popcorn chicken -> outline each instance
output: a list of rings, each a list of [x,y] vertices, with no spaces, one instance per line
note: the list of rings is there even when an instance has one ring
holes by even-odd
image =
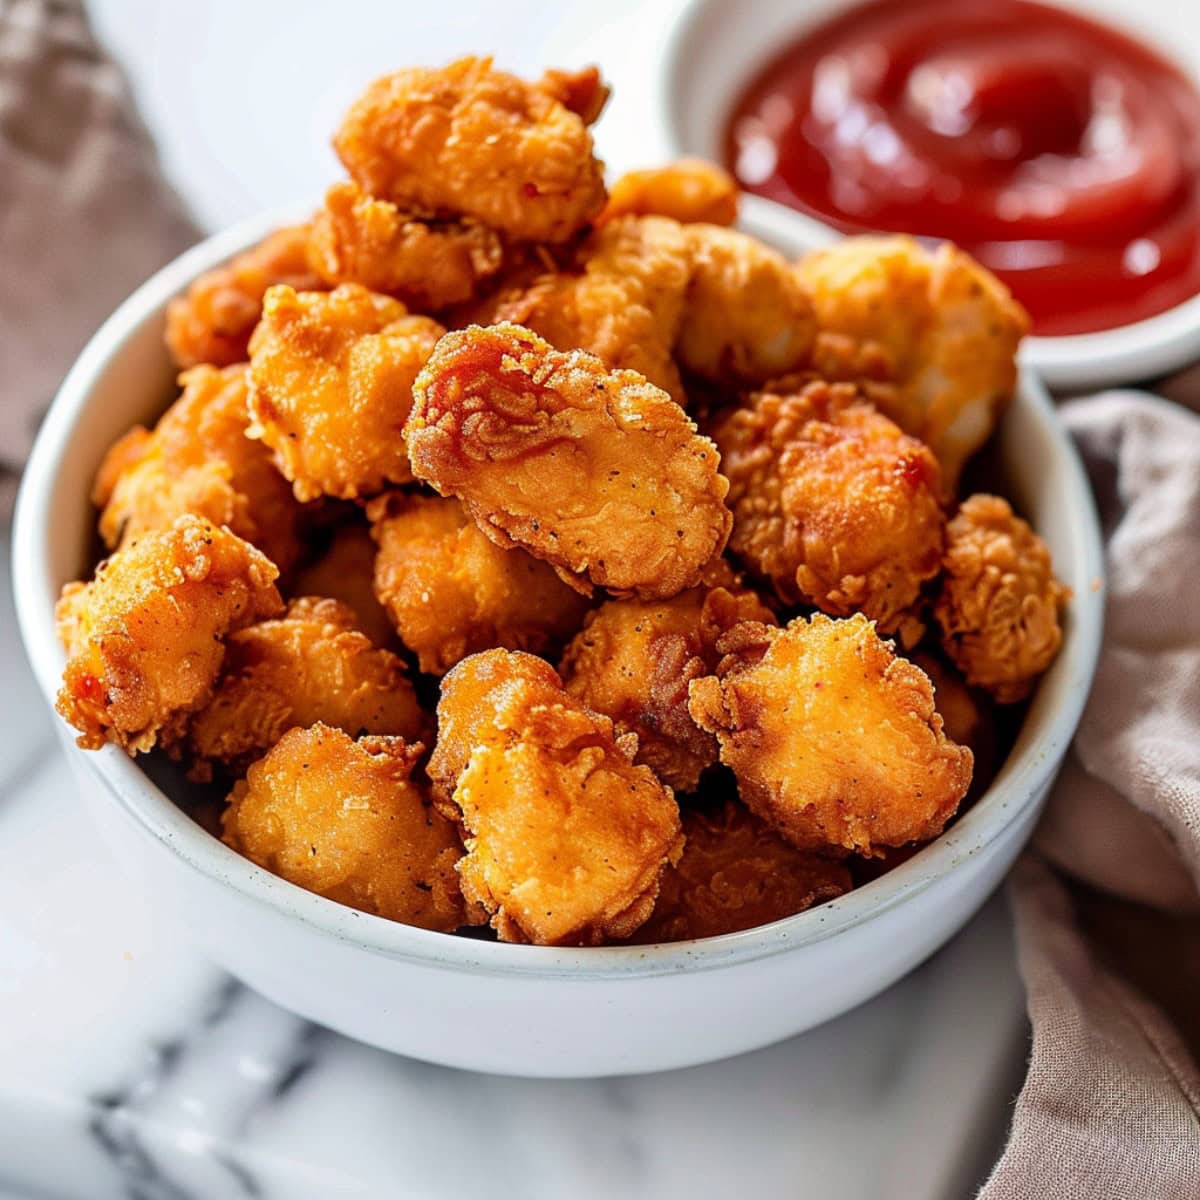
[[[728,800],[714,810],[690,810],[683,813],[684,849],[680,860],[665,871],[652,917],[636,933],[633,940],[640,944],[665,943],[718,936],[776,922],[851,891],[851,877],[845,863],[794,847],[774,829],[734,800]]]
[[[651,914],[663,871],[682,850],[679,813],[671,794],[647,768],[633,765],[635,739],[616,739],[611,721],[587,710],[566,694],[555,671],[540,659],[499,649],[464,658],[444,679],[438,712],[439,738],[429,769],[443,806],[459,811],[468,854],[458,867],[464,896],[483,905],[502,940],[552,945],[591,945],[632,934]]]
[[[410,777],[423,748],[396,737],[372,736],[353,739],[343,731],[318,724],[289,730],[234,788],[222,822],[224,841],[239,853],[289,882],[353,908],[421,928],[450,932],[479,918],[463,901],[454,869],[463,852],[454,825],[432,809],[426,787]]]
[[[734,628],[719,644],[727,653],[715,674],[690,684],[690,712],[700,726],[718,736],[722,761],[734,770],[742,801],[802,850],[850,851],[870,857],[881,848],[926,840],[939,834],[969,788],[972,770],[972,752],[946,739],[928,678],[909,661],[896,657],[862,614],[840,621],[818,614],[809,621],[799,617],[783,629],[749,623]]]
[[[940,571],[945,521],[939,501],[939,467],[930,450],[868,404],[853,386],[815,381],[795,391],[762,391],[720,417],[712,429],[730,485],[729,500],[735,519],[729,547],[758,575],[769,580],[784,603],[810,602],[828,613],[845,616],[860,610],[888,633],[896,629],[918,598],[923,584]]]
[[[299,500],[313,500],[322,494],[351,500],[382,491],[387,485],[412,479],[402,431],[411,406],[413,382],[444,329],[429,317],[409,315],[402,303],[347,283],[328,293],[298,293],[286,286],[271,288],[265,297],[262,320],[251,339],[250,434],[270,447]]]
[[[492,542],[472,523],[456,500],[392,493],[373,501],[368,510],[379,549],[375,564],[375,590],[403,641],[417,656],[421,671],[441,675],[466,655],[497,646],[540,653],[560,644],[578,629],[589,603],[557,576],[551,567],[519,549],[503,550]]]
[[[598,116],[604,90],[595,71],[572,77],[559,72],[540,83],[529,83],[493,68],[491,59],[467,57],[437,70],[418,68],[398,71],[375,81],[350,109],[334,140],[336,151],[352,177],[366,193],[418,213],[469,216],[517,240],[553,242],[566,241],[600,211],[605,199],[602,164],[595,157],[585,118]]]
[[[481,282],[496,274],[503,261],[503,246],[496,232],[468,219],[420,219],[388,202],[366,195],[355,183],[343,181],[329,187],[323,208],[313,218],[308,253],[311,269],[330,287],[345,283],[358,283],[375,292],[392,295],[419,312],[435,312],[470,299]]]
[[[698,158],[682,158],[662,167],[629,172],[619,178],[610,189],[608,200],[596,223],[601,225],[618,217],[628,215],[657,215],[671,218],[681,223],[703,223],[724,226],[734,225],[738,215],[739,188],[733,176],[715,164]]]
[[[270,285],[285,284],[301,291],[321,288],[321,281],[312,273],[308,260],[309,226],[301,225],[278,229],[254,247],[225,264],[201,275],[189,288],[186,294],[169,302],[165,338],[172,360],[182,369],[204,363],[221,366],[243,362],[247,359],[249,339],[261,315],[263,296]]]
[[[718,453],[669,397],[632,371],[608,371],[594,355],[556,352],[542,338],[514,325],[451,332],[440,343],[414,386],[414,407],[405,432],[414,474],[445,495],[457,495],[482,532],[503,548],[519,546],[551,564],[561,577],[586,595],[597,585],[617,594],[663,599],[697,583],[706,564],[722,553],[732,520],[723,502],[728,484],[718,473]]]
[[[1026,522],[1015,516],[1008,502],[999,497],[977,493],[966,500],[949,524],[943,584],[933,612],[942,632],[943,647],[971,684],[984,688],[1000,703],[1012,703],[1025,698],[1056,655],[1062,638],[1058,614],[1071,593],[1055,578],[1048,548]]]
[[[98,566],[91,582],[67,584],[55,609],[58,631],[68,656],[56,707],[59,714],[79,731],[78,745],[93,750],[110,740],[132,755],[178,738],[189,714],[202,706],[211,694],[224,656],[224,640],[230,633],[283,608],[274,584],[278,569],[249,543],[199,517],[184,514],[168,527],[131,540]]]
[[[898,384],[887,412],[905,431],[928,444],[941,464],[944,497],[952,496],[964,463],[987,441],[1016,384],[1016,351],[1029,323],[1027,315],[999,281],[964,252],[945,242],[932,254],[909,236],[850,237],[805,257],[798,265],[798,276],[812,300],[819,330],[869,345],[886,362],[886,374]]]
[[[357,737],[365,734],[398,735],[413,743],[427,735],[430,725],[416,698],[402,661],[388,650],[376,647],[358,626],[354,611],[336,600],[304,596],[289,602],[285,615],[255,624],[229,636],[220,680],[211,698],[191,721],[188,740],[191,751],[201,765],[201,778],[210,760],[237,767],[267,751],[289,728],[321,723]]]
[[[665,601],[609,600],[591,613],[562,656],[561,672],[567,692],[590,709],[611,717],[619,734],[636,733],[639,742],[635,761],[650,767],[661,780],[677,791],[694,792],[705,769],[718,761],[716,737],[698,727],[687,710],[689,681],[713,673],[719,659],[715,645],[722,634],[744,619],[772,623],[775,618],[752,591],[742,586],[727,563],[720,559],[706,573],[702,584]]]
[[[247,365],[241,364],[220,369],[207,365],[196,366],[180,375],[182,394],[160,419],[152,432],[137,425],[109,449],[98,473],[91,499],[102,509],[98,531],[110,550],[151,530],[163,529],[187,512],[224,526],[258,548],[285,574],[300,556],[299,526],[302,512],[288,484],[274,467],[268,449],[247,437]]]

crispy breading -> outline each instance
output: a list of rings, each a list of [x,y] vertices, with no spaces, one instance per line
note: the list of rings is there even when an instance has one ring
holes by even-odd
[[[441,69],[405,69],[376,80],[351,107],[334,139],[335,149],[352,177],[365,192],[417,213],[470,216],[517,240],[564,242],[598,213],[604,204],[603,165],[596,157],[584,117],[598,116],[599,76],[594,76],[591,86],[579,86],[579,78],[559,73],[540,83],[529,83],[493,68],[491,58],[465,57]],[[581,108],[583,117],[561,102],[565,99]]]
[[[600,225],[624,215],[657,215],[671,218],[682,223],[704,223],[723,226],[734,225],[738,215],[739,189],[734,177],[716,164],[697,158],[681,158],[665,166],[629,172],[617,179],[610,189],[607,203],[595,222]]]
[[[289,730],[234,788],[222,820],[223,840],[238,852],[273,873],[305,889],[351,907],[403,923],[448,933],[475,920],[462,899],[454,869],[463,852],[455,827],[432,808],[427,788],[410,777],[424,746],[395,737],[367,736],[354,740],[343,731],[317,724]]]
[[[705,380],[729,386],[756,385],[803,364],[810,352],[814,329],[811,305],[792,268],[781,255],[744,234],[712,224],[682,224],[668,217],[625,215],[610,220],[580,246],[574,268],[544,274],[523,290],[510,290],[491,309],[490,319],[526,325],[561,350],[584,349],[602,358],[609,366],[636,369],[682,404],[685,398],[677,362]]]
[[[722,760],[736,772],[741,800],[801,849],[845,850],[869,856],[881,848],[935,837],[956,810],[971,781],[972,754],[945,737],[929,679],[909,661],[897,657],[862,614],[840,621],[818,614],[809,621],[798,617],[784,629],[746,623],[727,633],[719,648],[728,652],[715,674],[690,684],[690,712],[699,725],[718,736]]]
[[[952,496],[964,463],[988,439],[1016,384],[1016,349],[1029,324],[1027,315],[999,281],[964,252],[945,242],[931,253],[909,236],[848,238],[807,256],[798,265],[798,274],[812,300],[820,330],[874,345],[874,355],[886,357],[888,375],[897,382],[894,407],[886,411],[904,430],[929,444],[942,466],[944,496]]]
[[[269,289],[264,300],[263,317],[251,340],[248,408],[253,422],[248,432],[273,449],[277,466],[291,482],[297,499],[309,501],[323,494],[351,500],[380,492],[389,484],[412,480],[402,430],[411,406],[413,382],[444,329],[430,317],[409,315],[403,304],[354,284],[345,284],[328,293],[298,293],[285,285]]]
[[[672,352],[681,324],[691,267],[690,253],[680,225],[671,219],[652,217],[631,217],[612,221],[589,238],[578,253],[580,270],[545,273],[523,289],[509,289],[494,305],[486,323],[510,322],[527,327],[561,350],[583,349],[601,358],[609,367],[636,370],[682,405],[685,393]]]
[[[337,525],[323,554],[296,573],[290,592],[292,596],[320,596],[339,600],[354,612],[357,625],[375,645],[389,648],[398,644],[395,631],[387,613],[376,597],[374,589],[376,545],[366,524],[357,519]]]
[[[682,850],[679,812],[672,795],[647,768],[632,763],[636,738],[618,739],[608,718],[592,713],[566,694],[555,671],[540,659],[499,649],[465,658],[444,679],[438,712],[439,740],[429,770],[441,797],[459,811],[468,853],[459,868],[463,894],[483,905],[502,940],[555,945],[590,945],[631,935],[651,914],[663,870]]]
[[[639,740],[635,761],[650,767],[662,781],[681,793],[695,791],[703,771],[719,759],[716,737],[698,727],[687,710],[689,681],[714,673],[718,662],[716,643],[720,636],[742,620],[773,622],[775,618],[753,591],[743,586],[725,560],[718,560],[706,573],[702,584],[667,600],[612,599],[594,610],[566,649],[560,669],[567,692],[589,708],[611,718],[620,734],[634,732]]]
[[[227,635],[283,608],[276,586],[277,568],[249,543],[199,517],[184,514],[167,527],[130,540],[98,566],[91,582],[66,584],[56,609],[57,630],[68,656],[56,707],[61,716],[80,731],[79,746],[93,750],[110,740],[132,755],[177,738],[188,715],[207,702],[217,678]]]
[[[816,328],[813,307],[793,268],[778,252],[746,234],[711,224],[689,224],[681,227],[689,245],[691,271],[683,321],[675,343],[676,356],[686,369],[712,381],[733,385],[757,386],[800,365],[810,353]]]
[[[939,467],[930,450],[868,404],[852,385],[814,381],[794,393],[760,392],[720,416],[711,431],[721,453],[722,471],[731,482],[728,500],[735,517],[729,546],[757,575],[770,580],[780,598],[787,603],[808,602],[835,616],[862,611],[885,631],[894,631],[920,593],[922,584],[940,571],[945,519],[939,500]]]
[[[246,403],[247,371],[245,363],[220,369],[207,365],[196,366],[178,377],[183,392],[150,432],[140,425],[133,428],[108,450],[97,475],[91,499],[101,510],[99,532],[109,550],[148,531],[166,527],[185,512],[227,527],[256,546],[286,575],[300,555],[299,525],[302,512],[288,484],[274,467],[269,450],[245,436],[249,420]]]
[[[587,600],[557,577],[551,566],[518,549],[502,550],[475,527],[457,500],[395,492],[372,501],[368,511],[379,548],[375,563],[375,589],[404,644],[417,655],[421,671],[441,675],[468,654],[496,646],[539,653],[560,645],[578,629],[588,607]]]
[[[229,263],[200,275],[183,295],[172,300],[167,309],[165,340],[174,364],[184,368],[206,363],[222,367],[246,360],[249,340],[261,314],[263,296],[269,286],[284,283],[298,290],[313,290],[323,286],[308,264],[307,249],[310,231],[306,224],[279,229]]]
[[[254,624],[229,636],[219,682],[210,700],[192,718],[187,736],[191,753],[201,766],[214,760],[236,768],[266,752],[289,728],[323,723],[357,737],[366,734],[397,735],[414,742],[428,735],[429,723],[417,700],[403,662],[387,649],[376,647],[358,625],[355,613],[337,599],[303,597],[291,600],[283,616]]]
[[[794,847],[771,826],[730,798],[714,810],[690,810],[683,812],[684,851],[678,863],[666,869],[652,917],[636,933],[633,940],[640,944],[664,943],[718,936],[772,923],[851,891],[851,874],[843,862]]]
[[[645,598],[666,598],[697,583],[705,566],[723,551],[731,523],[716,449],[667,395],[633,371],[610,371],[591,354],[559,352],[521,326],[503,325],[452,332],[442,339],[414,386],[414,406],[405,432],[414,474],[445,495],[457,495],[483,532],[504,548],[520,546],[552,565],[562,578],[587,595],[596,586]]]
[[[391,295],[418,312],[435,312],[471,299],[480,283],[499,271],[504,257],[500,236],[479,222],[466,219],[419,219],[386,201],[366,195],[354,182],[342,181],[329,187],[323,208],[313,217],[308,258],[313,271],[330,287],[345,283],[358,283],[373,291]]]
[[[579,116],[585,125],[595,124],[608,100],[611,90],[603,81],[598,68],[593,65],[582,68],[569,70],[553,68],[546,69],[534,86],[555,98],[569,110]]]
[[[965,500],[948,526],[942,588],[934,608],[945,650],[970,683],[988,690],[1000,703],[1012,703],[1025,698],[1056,656],[1062,637],[1058,614],[1071,593],[1054,576],[1050,553],[1044,542],[1000,497],[978,493]]]

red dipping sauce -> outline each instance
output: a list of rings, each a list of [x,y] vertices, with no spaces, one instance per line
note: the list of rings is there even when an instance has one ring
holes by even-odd
[[[1004,280],[1032,315],[1035,332],[1053,336],[1107,329],[1161,312],[1200,292],[1200,95],[1176,67],[1131,38],[1085,18],[1027,0],[874,0],[814,29],[770,63],[741,96],[726,129],[726,161],[744,188],[817,217],[846,232],[889,231],[952,239]]]

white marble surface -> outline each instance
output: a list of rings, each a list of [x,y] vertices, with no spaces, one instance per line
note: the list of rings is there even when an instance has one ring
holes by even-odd
[[[996,1153],[1024,1054],[1025,1026],[1006,913],[995,901],[942,953],[884,996],[813,1033],[736,1060],[668,1075],[589,1082],[536,1082],[469,1075],[387,1056],[312,1027],[238,986],[156,920],[154,897],[133,892],[91,832],[19,649],[12,614],[6,529],[0,543],[0,1200],[32,1195],[87,1200],[222,1200],[226,1197],[555,1198],[776,1196],[876,1200],[941,1200],[968,1195]],[[336,114],[364,77],[404,61],[436,61],[460,51],[495,49],[505,65],[532,71],[549,62],[601,61],[618,86],[600,135],[601,149],[618,168],[662,155],[653,101],[655,55],[672,4],[611,0],[602,7],[527,3],[423,5],[355,0],[333,5],[230,2],[167,6],[151,0],[97,0],[92,6],[101,33],[128,65],[169,170],[208,227],[318,192],[334,168],[326,142]]]

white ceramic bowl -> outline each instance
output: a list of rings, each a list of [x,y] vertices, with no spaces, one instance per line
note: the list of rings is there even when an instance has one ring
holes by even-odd
[[[110,745],[97,753],[79,751],[65,723],[59,728],[82,795],[116,853],[142,881],[147,902],[171,912],[219,963],[279,1004],[365,1042],[427,1060],[488,1071],[540,1076],[585,1076],[640,1072],[696,1064],[774,1042],[831,1018],[879,992],[929,955],[971,916],[1001,879],[1028,836],[1075,728],[1092,678],[1101,629],[1101,558],[1097,520],[1081,466],[1040,385],[1026,374],[998,437],[1017,498],[1052,548],[1058,572],[1075,591],[1060,655],[1040,687],[1015,747],[987,794],[938,840],[882,878],[838,900],[764,928],[697,942],[634,948],[558,949],[498,944],[428,932],[357,912],[292,886],[235,854],[180,811],[135,762]],[[88,500],[90,482],[105,448],[133,422],[154,420],[171,396],[172,374],[161,340],[165,305],[198,274],[254,242],[281,218],[276,213],[211,239],[172,263],[131,296],[96,334],[63,384],[39,435],[21,487],[14,534],[15,589],[21,631],[41,689],[52,703],[65,659],[53,631],[53,606],[61,584],[89,571],[95,517]]]
[[[666,136],[673,153],[697,155],[720,162],[723,125],[739,93],[762,65],[810,28],[857,4],[862,0],[809,0],[788,3],[777,0],[685,0],[667,37],[659,100]],[[1022,360],[1053,388],[1074,390],[1147,380],[1200,359],[1200,299],[1199,295],[1155,317],[1099,333],[1027,339],[1022,349]],[[1140,0],[1134,9],[1127,0],[1052,0],[1056,4],[1126,30],[1157,49],[1200,85],[1200,6],[1172,0]],[[744,226],[792,255],[810,251],[842,236],[830,226],[769,199],[747,194],[743,199]]]

